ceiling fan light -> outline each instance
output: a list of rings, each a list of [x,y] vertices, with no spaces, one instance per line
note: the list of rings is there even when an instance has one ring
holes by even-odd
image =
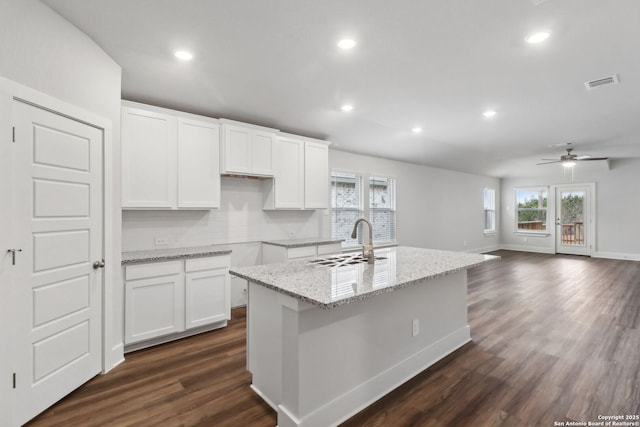
[[[571,168],[575,166],[576,162],[574,161],[568,160],[570,161],[565,161],[562,163],[563,167],[567,168]]]

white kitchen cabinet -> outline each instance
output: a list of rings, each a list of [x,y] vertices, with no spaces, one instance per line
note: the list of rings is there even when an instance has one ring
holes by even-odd
[[[220,207],[219,146],[220,130],[217,120],[125,101],[122,105],[122,169],[123,173],[122,202],[122,209],[210,209]]]
[[[125,318],[124,325],[125,351],[135,350],[225,326],[230,318],[230,278],[229,273],[230,255],[194,258],[127,265],[123,268],[125,288]]]
[[[156,264],[144,264],[125,267],[125,344],[152,339],[161,336],[179,332],[184,330],[184,299],[182,269],[180,260]]]
[[[178,192],[177,207],[197,209],[202,208],[220,208],[220,175],[219,171],[220,133],[220,126],[217,124],[187,119],[178,119]]]
[[[321,142],[305,141],[304,162],[304,209],[325,209],[329,207],[329,173],[328,150],[328,144]]]
[[[326,142],[305,140],[291,135],[277,137],[274,147],[274,163],[275,173],[273,181],[266,181],[264,185],[264,209],[319,209],[328,207],[329,176],[328,157],[328,146]]]
[[[185,316],[185,327],[188,329],[230,319],[230,277],[228,273],[229,263],[227,257],[213,257],[185,261]]]
[[[136,108],[122,107],[122,208],[146,208],[167,209],[176,208],[177,173],[176,168],[177,134],[177,122],[175,117],[162,113]]]
[[[226,174],[236,174],[262,176],[274,176],[273,151],[273,146],[276,138],[274,133],[268,130],[263,130],[251,127],[247,125],[224,123],[223,119],[222,132],[221,161],[221,173]]]
[[[289,247],[285,245],[279,245],[263,242],[262,257],[262,264],[268,264],[288,261],[305,260],[310,260],[322,256],[340,253],[342,249],[340,242],[326,243],[317,243],[304,246]]]

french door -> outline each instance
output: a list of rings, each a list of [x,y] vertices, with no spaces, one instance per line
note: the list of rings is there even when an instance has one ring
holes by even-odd
[[[15,134],[13,180],[14,232],[12,260],[16,307],[15,332],[15,425],[21,425],[100,372],[102,367],[102,338],[103,234],[103,131],[61,115],[15,100],[12,106],[12,116]]]
[[[595,196],[595,189],[593,184],[579,185],[556,186],[556,253],[580,255],[590,255],[593,247],[593,243],[594,230],[591,229],[595,223],[593,220],[592,203]]]

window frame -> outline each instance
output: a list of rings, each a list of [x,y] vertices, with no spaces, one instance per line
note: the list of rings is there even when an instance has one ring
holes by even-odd
[[[550,222],[551,214],[550,216],[551,201],[549,197],[550,191],[549,186],[532,186],[528,187],[514,187],[514,233],[525,235],[534,235],[547,236],[551,234]],[[519,213],[521,208],[518,207],[518,200],[519,192],[540,192],[546,194],[546,207],[544,207],[545,215],[546,219],[543,230],[537,230],[519,229]],[[539,210],[543,209],[537,208]]]
[[[393,240],[385,241],[374,241],[372,235],[372,244],[376,247],[392,246],[397,245],[397,178],[391,175],[342,169],[336,168],[330,169],[330,182],[329,223],[332,239],[341,239],[342,237],[333,235],[334,228],[333,219],[335,210],[340,208],[334,208],[331,186],[334,180],[334,174],[344,174],[353,175],[360,179],[360,199],[362,216],[358,218],[364,218],[371,222],[371,210],[372,212],[371,201],[372,197],[370,189],[371,183],[371,178],[379,178],[388,179],[393,181],[393,215],[394,219]],[[362,239],[363,234],[362,223],[359,226],[357,244],[350,243],[348,240],[342,241],[342,250],[350,250],[361,247],[365,243]]]
[[[388,211],[393,213],[393,228],[392,235],[390,240],[378,241],[374,240],[372,235],[372,244],[379,247],[382,246],[397,245],[397,199],[396,195],[397,191],[397,181],[396,177],[385,174],[370,173],[367,177],[367,193],[366,197],[368,201],[367,205],[368,207],[365,213],[367,219],[371,222],[373,227],[374,223],[371,217],[372,211],[375,209],[381,211],[386,209]],[[372,180],[377,179],[392,180],[392,190],[390,196],[392,200],[392,208],[379,208],[371,206],[373,202],[371,188]]]
[[[497,223],[496,196],[496,192],[495,188],[489,187],[484,187],[483,191],[484,227],[483,232],[485,236],[495,235],[497,231],[496,227]],[[493,212],[492,224],[492,228],[486,229],[487,222],[487,212]],[[490,194],[491,196],[488,204],[487,195]]]

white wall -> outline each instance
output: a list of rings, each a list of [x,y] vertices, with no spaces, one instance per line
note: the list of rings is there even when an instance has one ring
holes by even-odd
[[[545,175],[519,178],[503,178],[502,183],[501,230],[502,238],[501,243],[504,248],[510,249],[555,253],[555,244],[552,236],[540,237],[529,237],[526,243],[523,236],[515,234],[514,193],[516,187],[539,186],[549,186],[572,183],[595,183],[596,191],[596,251],[592,256],[640,260],[640,227],[637,220],[640,209],[640,191],[637,186],[640,181],[640,159],[629,159],[611,160],[609,169],[605,162],[581,162],[574,167],[573,181],[570,173],[564,171],[561,165],[543,165]]]
[[[120,230],[119,202],[120,198],[119,126],[120,118],[120,67],[89,38],[38,0],[0,0],[0,76],[12,82],[32,89],[97,115],[111,120],[112,150],[105,155],[114,159],[113,170],[107,171],[113,175],[110,181],[113,191],[110,195],[116,202],[112,208],[112,229]],[[0,351],[0,371],[3,379],[0,383],[0,425],[12,425],[7,418],[10,413],[10,399],[6,396],[10,375],[6,370],[10,365],[4,352]],[[112,251],[105,255],[112,260],[112,272],[119,270],[120,256],[120,240],[118,231],[110,234]],[[5,349],[12,318],[6,318],[8,312],[0,309],[0,341]],[[0,116],[0,139],[2,145],[9,143],[10,115],[3,112]],[[7,285],[0,286],[0,300],[11,301],[6,293]],[[6,187],[0,187],[0,200],[8,200]],[[7,90],[8,83],[0,81],[0,90]],[[112,325],[118,332],[122,329],[120,325]],[[115,317],[121,319],[121,307],[116,307],[120,312]],[[121,337],[115,337],[114,344],[121,341]],[[0,170],[7,171],[2,163]],[[1,227],[7,225],[3,220]]]
[[[499,233],[489,237],[483,234],[484,225],[483,192],[484,186],[496,189],[496,203],[499,207],[500,179],[457,172],[334,150],[330,150],[329,164],[332,168],[370,174],[395,177],[397,181],[396,205],[397,213],[397,240],[400,245],[449,250],[480,252],[499,249]],[[324,229],[329,229],[329,218],[325,217]]]

